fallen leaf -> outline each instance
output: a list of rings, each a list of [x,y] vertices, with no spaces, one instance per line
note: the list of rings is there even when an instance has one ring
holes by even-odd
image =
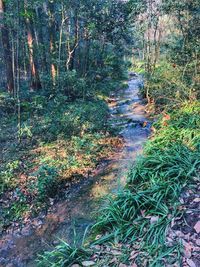
[[[187,261],[189,267],[197,267],[195,263],[190,259],[185,260]]]
[[[132,260],[136,258],[139,253],[136,251],[132,251],[130,255],[130,258],[128,259]]]
[[[117,250],[111,250],[111,253],[116,256],[121,255],[123,254],[119,251]]]
[[[183,241],[184,245],[184,256],[189,259],[190,257],[191,259],[192,251],[192,245],[185,241]]]
[[[200,221],[199,221],[195,224],[194,228],[195,230],[199,235],[200,231]]]
[[[94,266],[95,264],[95,262],[93,261],[83,261],[82,264],[84,267]]]
[[[169,114],[165,114],[164,117],[165,120],[170,120],[170,115]]]

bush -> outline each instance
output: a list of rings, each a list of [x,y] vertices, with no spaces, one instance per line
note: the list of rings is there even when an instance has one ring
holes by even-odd
[[[19,164],[20,164],[18,160],[17,160],[10,162],[6,164],[5,168],[2,170],[0,170],[0,193],[4,192],[5,189],[9,188],[13,188],[15,186],[16,182],[15,172],[19,169]]]
[[[49,197],[54,197],[57,192],[57,191],[59,184],[58,178],[59,176],[57,171],[54,167],[50,167],[46,165],[44,165],[40,167],[39,168],[36,172],[32,173],[32,176],[36,178],[30,182],[28,186],[31,193],[36,195],[36,199],[40,201],[42,201]]]
[[[193,100],[197,98],[197,92],[194,86],[194,83],[190,82],[183,77],[183,72],[182,68],[177,67],[171,63],[166,62],[168,61],[163,60],[156,68],[154,74],[149,77],[144,89],[145,90],[144,95],[149,97],[153,103],[154,102],[156,107],[160,109],[166,108],[168,106],[176,108],[177,105],[181,105],[184,101]]]

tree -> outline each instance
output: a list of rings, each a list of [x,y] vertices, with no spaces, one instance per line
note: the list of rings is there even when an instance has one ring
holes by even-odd
[[[8,26],[6,20],[6,4],[4,0],[0,0],[0,19],[1,35],[3,48],[4,58],[6,69],[7,89],[9,93],[13,93],[14,91],[14,84],[13,65],[13,61],[11,48],[9,35],[9,31]]]

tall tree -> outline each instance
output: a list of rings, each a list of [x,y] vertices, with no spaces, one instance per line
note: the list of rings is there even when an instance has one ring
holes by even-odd
[[[38,64],[37,55],[35,50],[36,44],[36,40],[32,17],[33,16],[32,12],[34,11],[29,11],[28,3],[27,0],[25,0],[24,3],[24,9],[25,21],[27,33],[27,40],[29,51],[29,59],[31,75],[31,81],[30,86],[32,90],[40,89],[42,87],[41,84],[39,72],[39,68]]]
[[[2,43],[4,52],[4,58],[6,69],[7,87],[8,92],[13,93],[14,91],[14,84],[13,65],[13,61],[11,48],[9,36],[9,30],[6,21],[6,15],[5,17],[6,11],[6,4],[4,0],[0,0],[0,22]]]

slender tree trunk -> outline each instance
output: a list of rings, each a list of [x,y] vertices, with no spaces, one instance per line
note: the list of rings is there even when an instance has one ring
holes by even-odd
[[[0,20],[1,20],[0,24],[2,39],[3,48],[4,52],[4,57],[6,68],[7,87],[7,89],[9,93],[13,93],[14,91],[14,86],[13,67],[13,60],[12,56],[10,43],[9,38],[9,31],[6,24],[4,15],[6,11],[6,9],[5,2],[2,0],[0,0]]]
[[[55,15],[54,17],[55,12],[54,3],[50,1],[48,3],[49,12],[50,16],[49,25],[50,45],[51,64],[51,75],[54,87],[56,82],[57,67],[54,61],[55,60],[56,44],[56,40],[55,23]]]
[[[45,34],[46,36],[46,31],[44,35],[43,28],[44,22],[43,17],[44,17],[43,13],[42,8],[39,7],[37,10],[36,8],[37,20],[39,23],[39,25],[37,33],[38,37],[39,47],[41,51],[41,60],[43,72],[44,71],[47,75],[48,71],[48,63],[46,51],[46,44],[44,38]]]
[[[74,68],[74,62],[75,58],[76,50],[79,44],[79,24],[78,15],[76,14],[74,21],[75,26],[74,37],[74,41],[72,49],[70,46],[70,39],[69,41],[70,35],[70,26],[69,24],[68,41],[67,49],[68,51],[68,57],[66,67],[67,65],[67,70],[73,70]]]
[[[34,30],[33,25],[32,19],[27,16],[26,15],[25,21],[27,33],[27,40],[29,51],[29,60],[31,75],[31,82],[30,89],[32,90],[36,90],[41,88],[42,87],[40,79],[38,65],[36,51],[35,52],[36,39]],[[25,0],[24,3],[24,9],[26,12],[26,10],[28,6],[27,0]]]
[[[27,39],[29,50],[29,59],[31,74],[31,89],[34,90],[39,89],[42,87],[41,85],[38,68],[38,65],[35,58],[34,43],[34,35],[33,26],[29,19],[26,19],[27,33]]]

